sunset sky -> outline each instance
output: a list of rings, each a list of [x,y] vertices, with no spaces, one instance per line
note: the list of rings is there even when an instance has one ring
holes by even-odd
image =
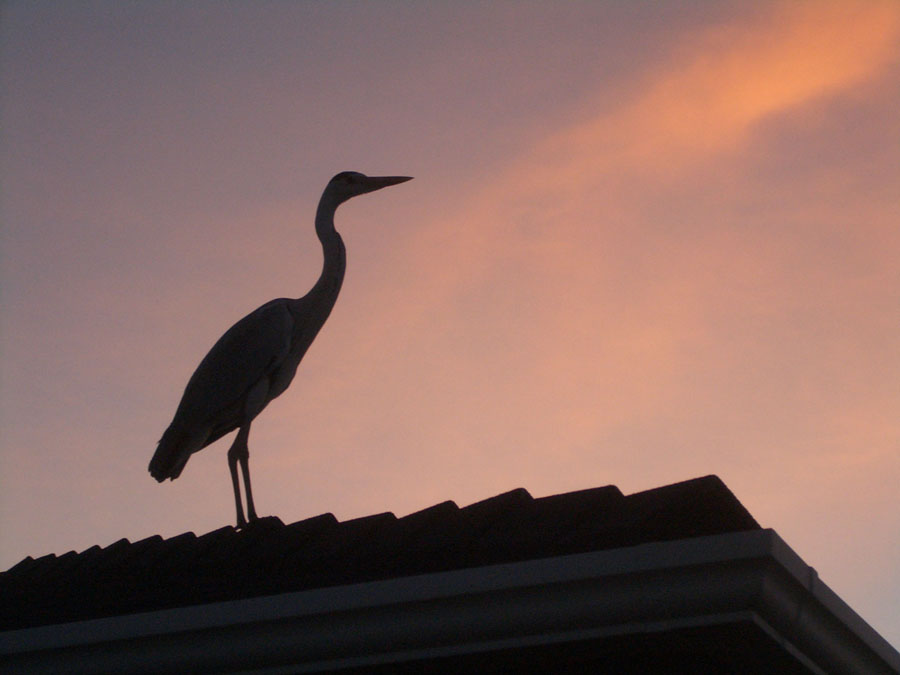
[[[341,297],[289,390],[258,417],[249,440],[258,512],[290,522],[330,511],[341,520],[384,511],[404,515],[450,498],[462,506],[520,486],[537,496],[612,484],[629,493],[709,474],[718,474],[762,525],[773,528],[847,602],[896,647],[900,639],[900,2],[711,2],[54,2],[4,2],[0,14],[0,189],[0,570],[22,559],[158,534],[203,533],[235,521],[226,454],[231,435],[193,457],[179,480],[159,485],[146,466],[195,366],[229,325],[270,298],[303,295],[319,275],[322,254],[312,226],[316,202],[330,176],[343,170],[415,176],[414,181],[352,200],[336,214],[349,259]]]

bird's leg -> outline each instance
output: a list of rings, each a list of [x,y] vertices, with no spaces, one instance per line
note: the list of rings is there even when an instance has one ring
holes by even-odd
[[[245,461],[248,454],[247,447],[247,439],[249,428],[245,434],[245,427],[241,427],[227,454],[229,467],[231,475],[235,499],[237,520],[237,528],[242,528],[246,526],[247,522],[244,516],[239,487],[237,471],[237,464],[239,459],[243,456]],[[245,485],[246,483],[246,473],[245,475]]]
[[[249,435],[249,422],[241,431],[246,430],[245,440],[243,444],[243,452],[239,457],[244,483],[247,506],[247,517],[251,522],[257,520],[258,517],[255,511],[252,494],[249,470],[249,450],[246,437]]]
[[[258,519],[255,509],[253,501],[250,481],[248,461],[248,455],[244,455],[240,460],[244,481],[245,490],[247,505],[247,517],[251,522]]]

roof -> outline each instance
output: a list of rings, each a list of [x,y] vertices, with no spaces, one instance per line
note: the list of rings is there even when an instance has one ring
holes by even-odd
[[[399,519],[389,512],[339,523],[330,513],[287,525],[268,517],[239,532],[229,526],[199,537],[190,532],[167,540],[157,537],[23,561],[0,576],[0,662],[8,671],[65,664],[67,672],[98,672],[205,670],[244,672],[377,672],[416,671],[426,664],[432,672],[493,671],[546,672],[548,665],[611,668],[618,672],[694,672],[714,666],[735,672],[900,672],[900,656],[823,584],[772,530],[763,530],[717,476],[710,476],[626,496],[612,486],[534,499],[522,488],[461,508],[448,501]]]
[[[106,547],[93,546],[81,552],[25,559],[0,576],[0,630],[190,605],[567,554],[741,530],[759,529],[759,525],[719,479],[712,476],[625,496],[613,485],[535,499],[521,488],[460,508],[450,500],[400,518],[389,512],[340,522],[330,513],[285,525],[276,517],[261,518],[243,531],[227,526],[201,536],[189,532],[166,540],[156,536],[132,543],[124,538]]]

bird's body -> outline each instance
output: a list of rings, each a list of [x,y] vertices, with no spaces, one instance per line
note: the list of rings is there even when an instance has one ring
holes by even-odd
[[[344,277],[346,258],[344,243],[334,227],[333,217],[337,206],[351,197],[405,181],[407,177],[369,177],[353,172],[344,172],[334,177],[325,189],[316,214],[316,232],[323,246],[324,262],[322,273],[313,288],[300,299],[279,298],[266,303],[234,324],[216,343],[200,364],[189,381],[172,422],[164,433],[149,466],[150,473],[158,481],[177,478],[192,454],[204,448],[235,429],[239,431],[228,453],[239,527],[245,524],[237,477],[237,463],[241,464],[247,501],[247,514],[251,521],[256,518],[250,485],[247,440],[251,422],[268,404],[288,388],[304,355],[328,317],[337,299]]]

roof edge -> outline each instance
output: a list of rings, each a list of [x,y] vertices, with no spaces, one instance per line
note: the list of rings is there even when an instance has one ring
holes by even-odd
[[[377,653],[378,663],[409,660],[452,648],[458,653],[475,653],[500,640],[515,646],[524,640],[563,641],[573,634],[660,631],[673,627],[732,621],[736,615],[753,616],[772,628],[778,639],[828,672],[900,673],[900,654],[832,592],[773,530],[755,530],[422,575],[5,632],[0,634],[0,659],[7,669],[64,666],[67,672],[77,672],[79,667],[122,671],[154,664],[162,670],[191,664],[202,669],[259,665],[260,655],[274,649],[296,669],[323,670]],[[510,612],[510,605],[528,611]]]

